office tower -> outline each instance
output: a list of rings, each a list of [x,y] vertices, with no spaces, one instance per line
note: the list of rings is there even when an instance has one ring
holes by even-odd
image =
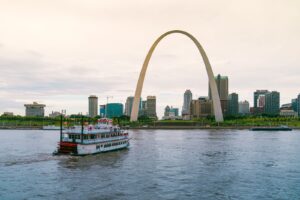
[[[123,104],[121,103],[108,103],[106,106],[106,117],[109,118],[119,117],[123,115]]]
[[[167,117],[168,117],[170,112],[170,107],[168,105],[165,107],[164,116]]]
[[[170,111],[170,113],[169,114],[176,117],[179,116],[179,108],[175,108],[171,106]]]
[[[146,109],[146,115],[149,117],[153,118],[157,118],[156,111],[156,97],[154,96],[147,96]]]
[[[256,90],[254,93],[254,103],[253,101],[254,105],[253,107],[255,108],[259,107],[258,104],[259,104],[258,100],[259,96],[266,96],[264,95],[270,91],[267,90]]]
[[[229,83],[228,78],[227,76],[221,76],[219,73],[218,76],[215,77],[215,79],[218,91],[220,98],[223,115],[227,113],[227,109],[228,103],[227,103]],[[210,85],[209,88],[209,99],[212,100]]]
[[[89,104],[89,117],[93,117],[97,116],[98,112],[98,97],[94,95],[90,95],[88,98]]]
[[[186,90],[184,94],[184,98],[182,110],[182,115],[189,115],[190,108],[190,104],[192,100],[192,92],[190,90]]]
[[[228,95],[228,108],[227,108],[228,110],[227,111],[228,115],[234,116],[238,115],[238,110],[239,106],[238,101],[238,94],[234,93],[232,93]]]
[[[298,98],[293,99],[291,100],[292,108],[295,112],[298,112]]]
[[[38,102],[33,102],[33,104],[24,104],[25,108],[26,108],[25,111],[25,116],[29,116],[32,117],[36,116],[40,117],[44,117],[44,107],[47,105],[41,104],[36,103]]]
[[[99,112],[101,117],[106,117],[106,105],[100,105],[100,109]]]
[[[190,106],[190,112],[191,118],[197,118],[211,116],[213,115],[213,111],[212,100],[210,100],[206,97],[200,97],[200,98],[196,100],[192,100]]]
[[[144,101],[141,99],[140,103],[139,116],[146,116],[147,114],[146,113],[147,105],[147,101],[146,100]]]
[[[280,93],[276,91],[272,91],[265,94],[265,106],[264,113],[270,115],[278,115],[280,110],[279,111],[280,105]]]
[[[179,115],[179,109],[177,108],[175,108],[171,106],[171,107],[167,105],[165,108],[164,115],[162,119],[166,119],[164,120],[168,119],[171,120],[182,119]]]
[[[245,100],[246,101],[243,101],[239,102],[239,106],[238,111],[239,109],[239,114],[244,115],[246,115],[250,113],[250,108],[249,110],[250,105],[249,107],[249,102]]]
[[[130,116],[131,114],[132,108],[134,97],[132,96],[128,97],[127,97],[125,105],[125,113],[124,113],[126,116]]]
[[[258,98],[258,107],[260,108],[264,108],[265,106],[265,95],[259,95]]]

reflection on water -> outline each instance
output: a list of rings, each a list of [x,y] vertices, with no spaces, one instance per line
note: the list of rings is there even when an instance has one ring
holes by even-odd
[[[75,169],[84,170],[88,169],[92,167],[94,168],[97,167],[108,167],[106,166],[113,167],[119,167],[119,166],[125,158],[126,160],[126,154],[128,154],[128,149],[123,149],[111,152],[107,152],[99,154],[83,156],[63,156],[65,155],[60,156],[56,156],[56,157],[60,157],[60,159],[58,159],[58,165],[63,168]]]
[[[245,130],[139,130],[129,131],[132,138],[130,148],[112,152],[81,157],[65,156],[52,156],[52,152],[55,150],[59,136],[58,132],[48,131],[23,131],[1,130],[0,135],[3,142],[0,146],[0,199],[298,199],[300,195],[300,144],[300,131],[284,132],[253,132]]]

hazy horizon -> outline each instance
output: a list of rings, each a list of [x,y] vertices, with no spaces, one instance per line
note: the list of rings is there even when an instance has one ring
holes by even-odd
[[[0,1],[0,68],[1,72],[0,87],[0,114],[7,111],[23,115],[25,111],[24,104],[35,101],[46,104],[45,110],[47,115],[53,111],[66,109],[68,114],[88,111],[88,96],[92,94],[99,96],[99,104],[106,104],[106,96],[114,96],[108,102],[120,102],[124,104],[128,96],[133,96],[140,70],[147,52],[154,41],[164,32],[175,29],[185,30],[195,36],[203,46],[209,58],[215,75],[220,74],[229,77],[229,93],[235,92],[239,94],[239,101],[247,100],[253,106],[253,92],[257,89],[279,90],[281,97],[281,104],[288,103],[299,94],[300,53],[300,1],[265,0],[243,1],[234,0],[228,1],[169,1],[139,1],[135,0],[121,1],[85,1],[81,0],[41,1],[36,0],[14,1]],[[157,98],[157,112],[160,118],[166,105],[177,107],[181,110],[183,102],[183,94],[187,88],[192,91],[194,98],[208,95],[208,80],[202,58],[191,40],[179,34],[166,37],[159,45],[154,53],[147,72],[142,97],[154,94]]]

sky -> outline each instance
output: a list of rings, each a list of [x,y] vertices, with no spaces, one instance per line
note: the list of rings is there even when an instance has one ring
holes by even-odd
[[[235,92],[239,94],[239,100],[248,100],[253,106],[253,92],[257,89],[279,90],[281,97],[281,104],[288,103],[300,93],[300,0],[294,0],[148,0],[88,0],[0,0],[0,113],[9,111],[21,115],[25,114],[24,104],[35,101],[46,104],[46,114],[63,109],[70,113],[88,112],[88,96],[92,94],[99,96],[99,104],[105,104],[108,96],[113,96],[108,101],[125,103],[127,96],[133,96],[139,73],[148,50],[157,37],[167,31],[177,29],[184,30],[195,36],[206,51],[215,75],[220,74],[229,77],[229,93]],[[157,46],[149,65],[142,94],[144,99],[149,95],[157,95],[157,113],[161,118],[165,105],[182,108],[184,90],[191,89],[194,98],[208,95],[208,80],[202,59],[197,49],[190,39],[183,35],[174,34],[167,37]]]

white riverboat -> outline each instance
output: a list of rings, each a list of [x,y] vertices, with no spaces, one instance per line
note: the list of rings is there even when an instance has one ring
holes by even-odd
[[[61,140],[58,145],[58,147],[54,154],[59,154],[82,155],[86,155],[93,154],[127,148],[129,145],[129,139],[127,130],[123,130],[118,126],[112,124],[112,120],[104,118],[105,119],[99,119],[97,125],[90,125],[74,126],[70,128],[64,130],[61,134]]]

